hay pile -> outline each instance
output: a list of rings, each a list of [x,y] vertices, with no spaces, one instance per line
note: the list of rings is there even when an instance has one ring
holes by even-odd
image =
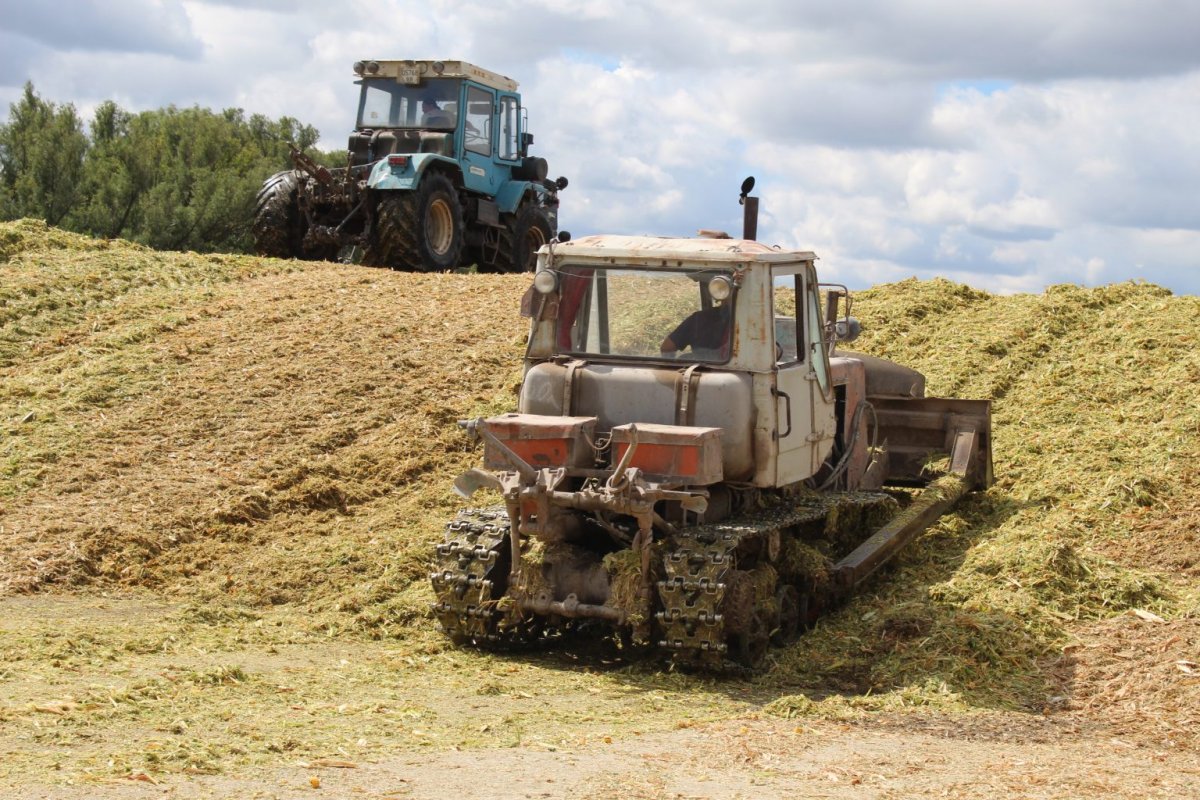
[[[149,587],[171,596],[249,604],[293,604],[382,636],[425,621],[427,555],[457,504],[448,488],[454,475],[478,460],[453,421],[512,408],[526,326],[516,310],[527,279],[521,276],[411,275],[349,266],[212,255],[156,253],[127,243],[92,241],[26,221],[0,227],[0,593],[86,585]],[[1133,283],[1090,289],[1058,285],[1039,295],[1000,297],[944,281],[905,281],[857,294],[855,309],[866,331],[854,349],[896,359],[926,373],[930,394],[994,399],[996,487],[970,500],[923,535],[869,591],[776,658],[761,682],[774,690],[843,690],[950,703],[1038,709],[1063,692],[1086,693],[1089,670],[1079,667],[1065,690],[1056,667],[1075,634],[1137,608],[1174,621],[1194,619],[1200,604],[1192,581],[1200,570],[1200,402],[1199,299]]]

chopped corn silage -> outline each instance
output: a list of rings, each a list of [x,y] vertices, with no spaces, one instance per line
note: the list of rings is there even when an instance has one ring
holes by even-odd
[[[449,488],[455,474],[478,461],[454,420],[513,408],[526,324],[516,313],[527,276],[415,275],[343,265],[212,255],[158,253],[121,242],[94,241],[24,221],[0,225],[0,592],[43,591],[81,585],[145,587],[194,601],[295,605],[325,624],[402,637],[429,628],[426,571],[433,544],[458,505]],[[996,485],[940,520],[857,598],[789,648],[776,652],[758,684],[776,693],[850,691],[893,705],[933,703],[1040,708],[1062,691],[1062,659],[1074,636],[1139,608],[1185,624],[1198,613],[1194,579],[1200,572],[1200,432],[1199,300],[1140,283],[1088,289],[1061,285],[1037,295],[996,296],[945,281],[913,280],[857,293],[855,308],[865,330],[854,349],[894,359],[924,372],[932,395],[993,399]]]

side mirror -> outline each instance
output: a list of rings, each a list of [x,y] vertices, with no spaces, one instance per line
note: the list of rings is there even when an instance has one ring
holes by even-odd
[[[834,331],[835,340],[839,342],[853,342],[858,338],[861,332],[861,324],[857,318],[848,316],[835,322]]]

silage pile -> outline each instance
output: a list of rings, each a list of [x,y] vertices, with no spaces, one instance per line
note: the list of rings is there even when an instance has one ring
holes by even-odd
[[[880,694],[883,704],[948,704],[1057,711],[1120,712],[1129,725],[1138,719],[1155,742],[1195,741],[1200,719],[1200,609],[1195,578],[1200,574],[1200,352],[1200,298],[1175,296],[1156,286],[1130,283],[1090,289],[1058,285],[1039,295],[999,297],[944,281],[906,281],[858,294],[855,307],[867,332],[854,347],[910,364],[927,374],[929,394],[992,399],[997,486],[945,517],[900,558],[899,568],[790,651],[777,671],[800,687]],[[788,714],[791,701],[784,696],[775,710]]]
[[[175,595],[258,604],[305,603],[357,613],[376,604],[367,624],[390,624],[384,609],[425,573],[429,546],[452,508],[448,479],[474,460],[454,420],[507,406],[518,372],[522,326],[512,313],[522,289],[521,280],[409,275],[352,267],[238,257],[156,253],[122,243],[99,243],[25,222],[0,227],[8,262],[0,265],[0,419],[3,425],[0,588],[8,592],[92,583],[152,587]]]
[[[96,242],[25,221],[0,226],[0,592],[20,592],[84,585],[137,586],[196,601],[294,605],[382,636],[425,624],[427,554],[456,505],[449,481],[477,458],[454,425],[455,419],[512,408],[525,327],[516,310],[527,279],[521,276],[412,275],[348,266],[154,252],[120,242]],[[1195,579],[1200,573],[1200,401],[1200,343],[1196,330],[1200,301],[1140,283],[1096,288],[1054,287],[1043,294],[998,297],[944,281],[906,281],[857,294],[855,309],[867,331],[854,349],[894,358],[926,372],[930,394],[994,399],[996,486],[939,523],[864,595],[779,656],[762,682],[776,691],[845,690],[926,702],[1026,708],[1098,701],[1107,671],[1078,661],[1091,643],[1109,641],[1107,626],[1141,624],[1154,655],[1131,663],[1195,708],[1200,696],[1184,669],[1159,671],[1166,659],[1198,662]],[[1126,615],[1134,609],[1167,618],[1168,628]]]

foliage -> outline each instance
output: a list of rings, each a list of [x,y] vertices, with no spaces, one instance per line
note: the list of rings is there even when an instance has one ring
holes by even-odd
[[[247,117],[241,109],[168,108],[132,113],[107,100],[96,109],[87,135],[72,105],[58,107],[39,98],[29,83],[21,100],[11,107],[9,122],[0,126],[0,219],[35,217],[71,230],[100,237],[129,239],[161,250],[242,251],[249,249],[249,227],[255,195],[266,177],[289,166],[288,142],[309,150],[319,138],[316,129],[287,116],[273,121],[258,113]],[[319,161],[331,161],[331,154],[314,153]]]
[[[73,105],[57,106],[38,97],[31,83],[26,83],[21,100],[10,106],[9,123],[0,127],[0,218],[11,219],[28,216],[42,218],[52,225],[61,223],[78,201],[88,143]]]

